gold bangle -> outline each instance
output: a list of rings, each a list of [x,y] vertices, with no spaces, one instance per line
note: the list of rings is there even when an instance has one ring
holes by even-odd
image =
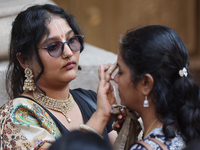
[[[81,124],[79,127],[80,130],[85,131],[92,132],[98,135],[103,139],[103,136],[95,130],[92,128],[84,124]]]

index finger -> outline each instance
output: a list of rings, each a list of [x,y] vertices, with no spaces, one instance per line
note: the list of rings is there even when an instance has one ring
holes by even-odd
[[[113,63],[115,64],[112,64],[106,72],[106,81],[109,81],[112,74],[117,68],[117,62]]]
[[[105,74],[104,70],[104,66],[102,65],[100,65],[100,67],[98,71],[99,73],[99,80],[105,80],[105,75],[103,74]]]

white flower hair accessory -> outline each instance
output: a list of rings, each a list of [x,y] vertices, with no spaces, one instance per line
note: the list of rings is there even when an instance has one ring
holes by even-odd
[[[183,76],[187,77],[188,73],[187,74],[187,69],[185,67],[181,70],[179,70],[179,74],[182,78]]]

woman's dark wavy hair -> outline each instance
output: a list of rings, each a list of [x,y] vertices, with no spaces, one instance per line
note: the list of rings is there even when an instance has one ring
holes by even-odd
[[[70,14],[65,11],[60,7],[55,5],[49,4],[45,4],[43,5],[35,5],[28,8],[24,11],[20,12],[15,19],[12,25],[11,38],[9,52],[9,58],[10,56],[9,64],[6,76],[6,89],[10,98],[12,99],[17,96],[23,92],[23,83],[25,79],[24,70],[21,66],[17,59],[16,55],[21,52],[21,59],[28,60],[33,60],[33,56],[36,59],[41,69],[41,71],[36,78],[35,83],[38,88],[37,82],[42,74],[44,70],[44,68],[39,56],[38,51],[38,46],[40,42],[45,35],[49,35],[49,31],[47,27],[48,24],[51,20],[52,16],[61,18],[65,19],[76,35],[83,33],[77,23],[76,19]],[[84,49],[82,47],[81,51]]]
[[[156,113],[157,117],[161,116],[163,123],[163,131],[167,139],[175,137],[175,132],[171,128],[179,128],[186,143],[196,139],[200,136],[200,94],[199,86],[194,80],[192,75],[188,69],[189,65],[189,58],[187,50],[182,40],[178,34],[171,28],[159,25],[152,25],[141,28],[128,30],[126,34],[121,38],[120,43],[120,53],[124,62],[129,68],[131,71],[131,80],[135,85],[142,79],[145,74],[150,74],[154,80],[154,84],[151,93],[156,109]],[[179,70],[181,70],[185,67],[189,73],[187,77],[179,75]]]

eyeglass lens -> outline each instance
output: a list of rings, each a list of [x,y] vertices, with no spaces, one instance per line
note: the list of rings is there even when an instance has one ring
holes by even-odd
[[[49,54],[53,57],[55,57],[55,58],[60,56],[63,52],[65,42],[66,43],[67,43],[71,50],[75,52],[79,51],[82,48],[83,44],[83,36],[77,35],[76,35],[72,37],[67,41],[66,42],[56,41],[55,41],[47,45],[47,50]]]

